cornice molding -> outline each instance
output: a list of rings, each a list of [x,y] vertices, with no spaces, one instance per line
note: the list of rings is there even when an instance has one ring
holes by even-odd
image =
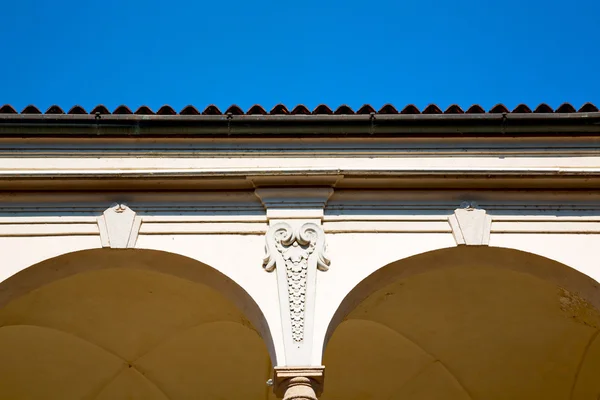
[[[260,199],[266,210],[268,220],[277,219],[321,219],[324,213],[324,209],[328,200],[334,192],[333,188],[329,187],[308,187],[296,188],[285,187],[281,188],[259,188],[255,190],[256,196]]]

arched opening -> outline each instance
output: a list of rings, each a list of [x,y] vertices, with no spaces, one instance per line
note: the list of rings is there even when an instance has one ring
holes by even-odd
[[[347,296],[331,323],[324,355],[327,377],[323,400],[403,399],[478,400],[522,399],[596,400],[600,394],[600,341],[597,336],[600,325],[600,295],[597,282],[569,267],[533,254],[509,249],[462,246],[426,253],[392,263],[366,279]]]
[[[0,398],[13,399],[157,399],[270,399],[270,390],[266,384],[272,369],[269,353],[273,347],[267,325],[258,307],[245,291],[222,274],[202,263],[179,255],[151,250],[120,250],[100,249],[71,253],[34,265],[0,284]]]

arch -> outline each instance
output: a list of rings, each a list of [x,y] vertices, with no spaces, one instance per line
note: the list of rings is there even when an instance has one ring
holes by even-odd
[[[447,399],[502,398],[503,387],[515,398],[528,398],[539,390],[557,399],[569,398],[582,399],[600,389],[590,373],[600,364],[598,333],[600,326],[600,292],[598,282],[574,268],[542,256],[514,249],[491,247],[460,246],[435,250],[395,261],[377,270],[358,284],[342,301],[329,324],[322,348],[325,367],[329,368],[330,393],[325,392],[324,399],[342,397],[359,399],[355,394],[364,391],[363,396],[392,399],[409,397],[432,398],[446,392]],[[371,388],[361,383],[361,376],[369,382],[381,378],[381,384]]]
[[[352,310],[370,295],[392,281],[440,269],[450,268],[471,258],[483,261],[505,260],[501,263],[493,263],[489,265],[532,275],[538,278],[552,283],[580,296],[596,308],[600,310],[600,298],[599,283],[592,278],[571,267],[540,255],[508,248],[480,246],[459,246],[434,250],[395,261],[380,268],[365,278],[346,295],[336,310],[328,325],[323,343],[322,352],[324,353],[327,343],[335,329]]]
[[[268,351],[273,365],[277,365],[277,360],[274,343],[268,323],[260,308],[252,298],[242,287],[227,276],[206,264],[194,259],[177,254],[159,250],[139,249],[110,249],[105,248],[82,250],[63,254],[40,262],[22,270],[0,283],[0,310],[13,300],[53,282],[73,276],[82,272],[99,271],[111,269],[121,269],[147,271],[174,277],[208,286],[229,300],[242,314],[263,340]]]

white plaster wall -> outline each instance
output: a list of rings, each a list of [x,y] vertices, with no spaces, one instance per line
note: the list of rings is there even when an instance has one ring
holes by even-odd
[[[73,236],[6,237],[0,237],[0,247],[2,254],[2,263],[0,266],[0,282],[5,280],[25,269],[40,262],[68,253],[83,250],[102,248],[100,236]]]
[[[520,250],[539,255],[556,261],[566,265],[590,277],[600,283],[600,262],[597,255],[597,250],[600,249],[600,235],[596,234],[542,234],[492,234],[490,240],[490,246],[509,248]]]

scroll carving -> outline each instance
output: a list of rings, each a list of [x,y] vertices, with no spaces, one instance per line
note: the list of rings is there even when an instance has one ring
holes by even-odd
[[[279,264],[285,268],[285,275],[287,282],[287,291],[292,329],[292,338],[295,343],[303,342],[304,338],[304,326],[308,271],[311,265],[310,261],[312,256],[316,258],[316,267],[322,271],[326,271],[329,267],[330,262],[326,255],[325,236],[321,228],[313,223],[306,223],[296,230],[286,223],[280,223],[273,225],[267,235],[266,253],[263,263],[265,270],[272,273]]]

